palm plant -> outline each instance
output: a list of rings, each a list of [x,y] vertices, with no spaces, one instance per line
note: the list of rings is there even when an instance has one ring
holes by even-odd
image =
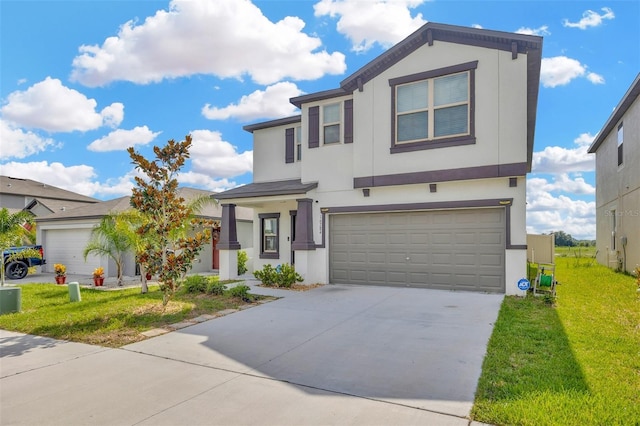
[[[33,224],[33,217],[29,212],[21,211],[14,213],[10,213],[7,208],[0,209],[0,248],[3,254],[3,259],[5,249],[14,246],[23,244],[25,242],[33,242],[31,235],[34,233],[23,226],[26,224]],[[14,257],[27,256],[41,256],[37,250],[28,250],[30,251],[20,253]],[[0,269],[0,282],[3,287],[5,283],[5,264]]]
[[[91,237],[89,242],[83,252],[85,262],[89,254],[101,256],[107,256],[113,260],[116,266],[117,272],[117,282],[120,287],[122,285],[124,268],[124,255],[133,248],[133,244],[130,234],[130,224],[125,214],[119,213],[112,213],[103,217],[99,224],[92,229]]]

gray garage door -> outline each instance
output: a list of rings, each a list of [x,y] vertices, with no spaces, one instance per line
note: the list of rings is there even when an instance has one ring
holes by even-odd
[[[417,212],[338,214],[330,216],[329,248],[330,252],[330,282],[335,283],[379,285],[411,286],[441,289],[503,293],[505,289],[505,209],[478,209]]]
[[[44,231],[44,239],[45,257],[47,261],[47,272],[53,272],[53,263],[61,263],[67,266],[67,273],[72,274],[91,274],[94,268],[101,265],[99,259],[92,255],[88,255],[86,263],[83,256],[83,251],[89,241],[91,233],[91,229],[55,229]]]

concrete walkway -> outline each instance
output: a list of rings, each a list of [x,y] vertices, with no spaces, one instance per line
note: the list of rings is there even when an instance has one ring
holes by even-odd
[[[130,425],[139,424],[168,425],[403,425],[407,424],[466,425],[487,344],[503,295],[460,293],[420,289],[329,285],[305,292],[251,288],[256,293],[285,296],[281,299],[117,349],[112,349],[0,331],[0,424]]]

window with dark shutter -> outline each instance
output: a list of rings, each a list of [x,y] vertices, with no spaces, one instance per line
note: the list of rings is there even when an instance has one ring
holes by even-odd
[[[620,123],[618,127],[617,134],[617,163],[620,167],[623,163],[623,150],[624,134],[623,123]]]
[[[285,131],[285,163],[293,163],[295,160],[294,154],[295,150],[294,128],[287,128]]]
[[[344,142],[345,144],[349,143],[353,143],[353,100],[346,100],[344,103]]]
[[[319,147],[319,129],[320,121],[319,112],[319,108],[320,107],[317,106],[309,108],[309,116],[308,139],[308,144],[309,148],[315,148]]]

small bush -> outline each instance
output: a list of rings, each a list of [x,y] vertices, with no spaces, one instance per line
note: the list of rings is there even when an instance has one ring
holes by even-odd
[[[278,287],[290,288],[294,283],[303,281],[303,279],[295,270],[294,266],[285,263],[276,268],[276,283]]]
[[[248,256],[245,250],[239,250],[237,253],[237,272],[239,276],[244,274],[246,273],[248,269],[247,268]]]
[[[234,287],[228,290],[229,295],[233,297],[239,298],[244,301],[249,302],[253,301],[253,297],[248,292],[250,289],[250,287],[246,285],[241,284]]]
[[[294,266],[284,263],[286,264],[279,265],[275,268],[269,264],[264,265],[262,270],[256,271],[254,272],[254,276],[267,286],[274,286],[278,287],[289,288],[297,282],[303,281],[303,279],[295,270]]]
[[[276,270],[269,264],[265,264],[262,269],[254,272],[255,278],[261,281],[264,285],[271,286],[276,283]]]
[[[190,275],[192,276],[187,276],[183,285],[184,291],[188,293],[203,293],[207,290],[207,286],[208,282],[207,277],[199,275]]]
[[[212,295],[223,295],[226,288],[227,287],[223,284],[219,282],[219,277],[217,276],[213,276],[209,278],[206,288],[206,293]]]

